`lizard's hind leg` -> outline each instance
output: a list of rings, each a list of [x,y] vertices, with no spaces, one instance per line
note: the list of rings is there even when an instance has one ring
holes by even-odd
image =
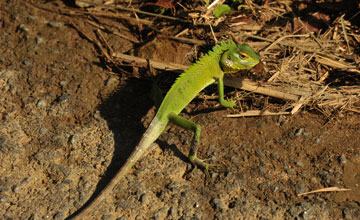
[[[198,158],[197,157],[198,146],[200,139],[200,135],[201,129],[199,125],[193,122],[174,113],[170,113],[169,116],[169,121],[174,124],[184,129],[193,131],[194,132],[194,136],[192,141],[191,144],[188,158],[193,165],[201,168],[204,169],[206,176],[209,180],[209,170],[214,170],[219,172],[223,172],[227,170],[223,168],[221,168],[217,165],[213,164],[209,164],[205,162],[206,161]]]

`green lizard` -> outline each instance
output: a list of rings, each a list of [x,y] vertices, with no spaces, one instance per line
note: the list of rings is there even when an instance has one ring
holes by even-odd
[[[180,75],[166,95],[161,104],[156,115],[143,135],[140,141],[125,163],[116,174],[105,188],[99,194],[96,198],[88,202],[70,218],[75,219],[86,219],[90,211],[96,208],[97,205],[111,193],[114,187],[130,170],[133,166],[161,134],[169,122],[173,123],[183,128],[194,132],[194,136],[190,148],[189,159],[192,164],[203,168],[207,174],[209,169],[215,168],[215,166],[206,163],[197,157],[197,148],[200,138],[200,126],[178,115],[195,97],[199,92],[212,83],[217,82],[218,86],[219,101],[222,106],[231,108],[235,106],[235,101],[228,101],[224,100],[224,91],[223,78],[224,74],[237,72],[243,69],[248,69],[256,65],[259,61],[259,57],[248,44],[237,44],[230,40],[221,43],[213,48],[208,54],[204,56]]]

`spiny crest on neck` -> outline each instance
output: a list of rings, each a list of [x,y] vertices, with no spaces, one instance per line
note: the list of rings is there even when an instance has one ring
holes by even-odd
[[[214,46],[212,50],[210,51],[205,55],[199,59],[178,77],[177,81],[181,78],[182,78],[189,73],[193,73],[195,71],[196,73],[200,72],[198,68],[206,67],[204,66],[209,66],[210,63],[215,63],[213,62],[219,63],[222,54],[227,50],[231,48],[237,47],[237,44],[231,40],[227,40],[229,41],[221,41],[219,45]]]
[[[194,68],[199,65],[207,65],[212,62],[220,60],[221,55],[227,50],[231,48],[237,47],[237,44],[231,40],[227,40],[229,41],[221,41],[220,44],[219,44],[215,46],[205,55],[199,59],[192,65],[190,67],[188,70],[188,71]]]
[[[213,47],[214,48],[201,58],[199,59],[197,63],[210,58],[210,59],[214,59],[216,56],[220,56],[223,52],[231,48],[233,48],[237,46],[236,43],[231,40],[227,40],[229,41],[221,41],[220,44],[217,45]]]

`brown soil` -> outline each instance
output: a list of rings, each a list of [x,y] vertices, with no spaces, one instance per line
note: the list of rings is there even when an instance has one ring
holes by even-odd
[[[139,69],[138,76],[132,77],[127,66],[123,69],[104,64],[104,59],[92,42],[75,28],[71,17],[33,7],[21,1],[1,1],[0,6],[0,89],[0,219],[63,219],[78,210],[94,193],[102,189],[127,158],[144,131],[153,114],[152,103],[149,93],[152,83]],[[292,116],[274,116],[243,118],[223,118],[232,110],[218,108],[216,99],[196,98],[184,111],[183,116],[201,125],[202,129],[200,151],[200,156],[225,165],[229,168],[229,173],[211,173],[211,183],[205,184],[203,171],[197,169],[187,175],[188,162],[186,158],[192,133],[171,125],[153,149],[139,161],[128,175],[115,188],[112,195],[92,213],[94,219],[304,219],[360,219],[360,114],[348,112],[328,118],[318,112],[305,109]],[[325,192],[301,196],[297,194],[327,187],[338,187],[352,190],[341,192]],[[116,50],[123,52],[132,48],[132,44],[119,38]],[[193,60],[191,55],[188,59],[177,59],[178,63],[188,64]],[[176,53],[169,47],[159,52]],[[213,86],[204,92],[210,94],[217,86]],[[183,47],[189,54],[194,52],[187,47]],[[73,6],[60,5],[67,9]],[[43,3],[44,8],[51,3]],[[173,77],[177,73],[169,73]]]

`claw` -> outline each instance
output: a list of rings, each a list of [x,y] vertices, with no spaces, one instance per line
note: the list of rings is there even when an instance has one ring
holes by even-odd
[[[236,105],[236,101],[232,100],[228,100],[228,101],[230,104],[230,108],[232,108],[233,109]]]
[[[211,164],[204,162],[210,159],[203,159],[205,160],[200,159],[195,156],[190,156],[189,159],[192,164],[196,167],[199,167],[203,169],[207,180],[211,180],[210,179],[209,171],[222,172],[226,172],[229,170],[225,167],[227,166],[223,166],[216,164]]]

